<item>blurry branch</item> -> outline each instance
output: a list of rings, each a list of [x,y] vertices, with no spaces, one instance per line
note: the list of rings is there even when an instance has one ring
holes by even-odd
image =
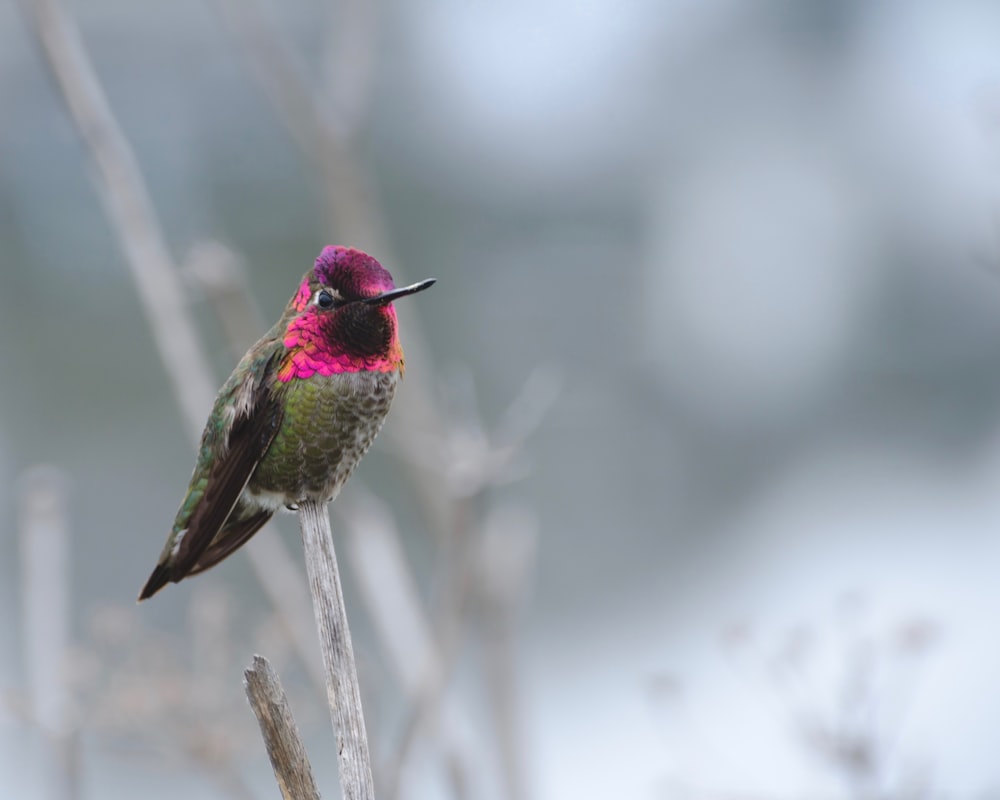
[[[66,477],[53,467],[41,466],[25,472],[20,483],[19,524],[21,543],[21,566],[26,670],[31,679],[30,704],[33,719],[49,734],[62,732],[67,727],[69,703],[61,673],[69,636],[69,532],[65,504]]]
[[[344,523],[348,559],[357,578],[360,592],[397,681],[407,695],[412,695],[420,685],[424,674],[437,671],[438,656],[429,622],[423,611],[423,602],[408,563],[393,516],[386,504],[355,481],[348,497],[338,502],[335,509]]]
[[[897,745],[901,733],[906,708],[916,695],[913,682],[929,651],[936,643],[940,631],[934,623],[921,616],[898,622],[887,635],[875,636],[853,628],[860,619],[853,619],[840,643],[843,666],[840,679],[833,687],[838,702],[832,705],[817,698],[803,697],[793,703],[791,719],[806,748],[848,787],[850,794],[856,797],[922,796],[928,793],[927,776],[916,773],[900,757]],[[793,633],[776,658],[777,689],[787,692],[790,677],[805,683],[810,668],[808,647],[800,645],[801,636]],[[848,610],[852,617],[861,617],[863,600],[848,596]]]
[[[173,379],[173,388],[193,438],[199,437],[203,419],[212,403],[214,388],[208,363],[196,337],[194,324],[189,314],[181,286],[174,271],[169,251],[133,152],[116,121],[74,25],[55,0],[20,0],[72,119],[89,152],[97,172],[97,188],[128,263],[163,361]]]
[[[557,370],[550,366],[534,368],[492,432],[488,431],[481,418],[471,376],[463,373],[454,380],[453,393],[458,398],[452,413],[453,422],[439,435],[395,428],[390,437],[393,449],[415,467],[440,475],[451,497],[459,499],[473,497],[495,486],[506,484],[523,477],[527,471],[519,461],[528,439],[536,432],[558,399],[562,380]]]
[[[143,307],[192,440],[197,442],[215,394],[215,383],[185,299],[183,286],[131,147],[115,119],[74,25],[55,0],[20,0],[32,24],[41,50],[62,94],[73,121],[97,169],[97,187],[131,271]],[[279,539],[272,537],[265,552],[259,547],[245,548],[254,572],[268,596],[288,622],[289,629],[295,632],[295,620],[309,616],[301,592],[295,592],[296,579],[289,581],[290,569],[277,569],[275,565],[292,563]],[[306,646],[301,636],[292,634],[305,666],[314,673],[314,651]]]
[[[307,500],[300,503],[298,512],[316,621],[327,678],[327,697],[336,738],[342,794],[345,800],[373,800],[374,791],[370,755],[361,702],[360,688],[327,509],[316,501]]]
[[[72,688],[90,733],[105,735],[105,743],[122,755],[151,754],[160,768],[173,771],[182,767],[200,773],[216,785],[218,796],[239,800],[251,800],[257,795],[241,776],[244,756],[258,746],[257,732],[248,723],[244,698],[225,689],[231,683],[233,631],[242,628],[232,616],[233,606],[226,592],[211,582],[199,582],[194,586],[185,629],[174,636],[145,627],[136,608],[113,606],[99,609],[89,618],[86,644],[73,649]],[[274,642],[273,621],[255,626],[257,638],[270,645]]]
[[[442,702],[442,735],[452,770],[464,776],[470,724],[463,708],[442,695],[453,659],[439,649],[414,578],[407,562],[393,514],[381,499],[367,491],[355,480],[348,495],[334,506],[344,524],[347,554],[365,604],[394,675],[412,706],[401,742],[382,763],[382,795],[391,800],[399,795],[408,754],[423,721],[438,703]]]
[[[256,537],[246,548],[257,573],[258,579],[265,592],[282,617],[283,626],[307,673],[317,688],[323,686],[322,671],[317,657],[316,641],[309,626],[308,602],[301,567],[294,561],[280,536],[274,535]]]
[[[507,786],[507,797],[520,799],[529,796],[524,766],[524,730],[519,714],[516,660],[516,632],[519,613],[526,603],[535,566],[539,525],[536,515],[524,507],[508,506],[496,509],[483,523],[483,535],[477,559],[478,584],[484,622],[482,634],[485,640],[484,666],[495,730],[497,734],[502,766]]]
[[[446,706],[446,690],[457,666],[466,632],[466,625],[473,574],[467,557],[468,547],[473,535],[466,498],[456,504],[456,527],[451,530],[451,541],[445,544],[439,558],[437,579],[444,592],[434,622],[438,644],[436,655],[409,693],[410,706],[405,717],[397,746],[386,760],[389,769],[387,797],[391,800],[397,796],[402,773],[417,742],[423,739],[425,733],[439,722],[442,706]],[[464,786],[468,779],[460,752],[450,742],[449,769],[457,786]],[[445,716],[444,723],[454,726],[457,721]]]
[[[248,699],[257,718],[270,760],[284,800],[319,800],[319,795],[305,749],[278,677],[265,657],[255,656],[251,667],[245,671],[245,686]]]
[[[190,633],[190,674],[192,678],[188,690],[193,708],[198,709],[208,718],[219,719],[226,700],[227,671],[232,661],[229,647],[231,640],[228,634],[233,622],[228,594],[215,584],[195,586],[187,614]]]
[[[452,392],[459,398],[450,416],[453,422],[442,437],[422,437],[416,433],[394,440],[403,455],[422,468],[440,474],[452,500],[451,525],[444,534],[436,578],[443,591],[433,625],[438,635],[439,656],[429,664],[418,686],[411,693],[411,704],[397,748],[388,761],[390,768],[388,787],[396,790],[401,772],[418,740],[437,720],[440,706],[445,702],[445,689],[457,665],[473,600],[480,599],[488,623],[485,627],[486,649],[503,657],[490,665],[488,676],[495,714],[494,719],[507,787],[512,798],[525,798],[519,741],[523,741],[516,718],[514,639],[511,625],[526,596],[526,577],[532,570],[538,525],[525,523],[527,513],[518,516],[517,525],[504,532],[488,521],[477,525],[473,517],[473,499],[518,474],[518,463],[525,441],[537,429],[559,394],[559,381],[553,370],[535,369],[508,408],[495,432],[489,433],[481,418],[471,377],[461,375]],[[456,786],[464,785],[460,760],[449,761]],[[445,721],[454,727],[454,717],[446,716]],[[500,702],[507,702],[508,708],[499,709]]]
[[[266,328],[266,322],[252,297],[243,259],[239,254],[220,242],[212,240],[198,242],[185,257],[180,270],[184,282],[194,295],[204,297],[221,325],[230,353],[235,359],[239,359],[258,338]]]
[[[70,628],[70,531],[65,506],[66,477],[53,467],[34,467],[24,474],[20,483],[19,529],[21,538],[23,631],[26,661],[25,672],[29,679],[29,708],[25,711],[42,735],[46,752],[47,796],[53,800],[71,800],[80,796],[79,739],[70,710],[70,698],[64,675]]]
[[[171,714],[169,721],[160,720],[155,724],[162,725],[172,732],[175,741],[191,763],[212,778],[230,797],[248,799],[254,795],[243,779],[237,765],[238,748],[232,733],[235,722],[225,689],[229,683],[230,649],[233,622],[228,595],[216,585],[205,584],[195,587],[188,610],[188,625],[190,632],[190,664],[181,678],[180,690],[183,695],[183,704],[189,714],[188,724],[178,725],[176,714]]]
[[[940,633],[936,624],[920,616],[898,620],[886,630],[876,630],[861,621],[859,597],[852,592],[840,601],[838,626],[796,626],[772,643],[763,643],[746,621],[728,626],[722,638],[727,657],[754,682],[746,687],[756,697],[760,695],[759,681],[770,688],[781,705],[775,710],[798,752],[806,755],[805,765],[823,768],[843,786],[838,796],[868,800],[872,798],[908,800],[949,795],[932,790],[930,764],[908,756],[900,744],[906,710],[918,694],[914,683]],[[659,674],[649,688],[671,719],[686,719],[686,726],[678,731],[677,749],[691,748],[693,744],[706,748],[704,764],[715,765],[715,772],[690,776],[675,774],[671,781],[690,796],[712,796],[698,782],[718,784],[717,764],[726,761],[726,752],[716,752],[694,720],[701,715],[684,709],[684,683],[673,675]],[[805,796],[819,796],[823,791],[806,786]],[[720,796],[739,797],[737,793],[721,790]],[[816,780],[827,786],[828,775]]]
[[[316,161],[323,174],[335,232],[339,240],[353,243],[374,253],[385,253],[383,227],[373,223],[378,217],[371,205],[370,194],[360,171],[347,151],[345,134],[349,131],[334,124],[340,105],[346,112],[350,104],[333,102],[329,96],[321,99],[308,85],[287,44],[283,41],[274,25],[266,20],[257,0],[217,0],[225,20],[248,54],[251,69],[268,100],[302,152]],[[359,13],[354,8],[346,17],[347,25],[337,38],[337,42],[353,42],[348,52],[371,52],[369,12]],[[345,72],[337,85],[343,95],[354,95],[353,108],[361,110],[360,98],[367,90],[351,93],[352,76],[361,73]],[[342,61],[338,59],[339,66],[352,66]]]
[[[327,5],[330,16],[328,27],[328,41],[324,57],[325,95],[333,116],[331,125],[341,141],[351,145],[367,118],[372,91],[377,49],[378,17],[381,4],[370,0],[341,0]]]

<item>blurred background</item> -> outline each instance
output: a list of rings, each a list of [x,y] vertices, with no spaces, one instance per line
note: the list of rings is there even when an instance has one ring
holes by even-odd
[[[0,797],[23,798],[271,798],[278,793],[240,680],[255,651],[270,657],[282,674],[325,796],[337,796],[336,757],[322,693],[295,520],[288,514],[222,566],[136,607],[133,600],[159,552],[192,468],[195,434],[238,354],[274,320],[325,243],[365,247],[402,282],[436,276],[436,288],[398,306],[409,370],[384,433],[332,510],[381,795],[388,798],[990,798],[1000,791],[995,751],[1000,722],[1000,190],[1000,6],[978,2],[539,0],[492,3],[185,0],[155,5],[99,0],[22,0],[0,6]]]

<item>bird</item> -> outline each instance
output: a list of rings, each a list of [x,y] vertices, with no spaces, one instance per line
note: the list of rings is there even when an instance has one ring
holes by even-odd
[[[149,598],[170,582],[175,583],[213,567],[248,541],[280,508],[295,510],[302,501],[332,502],[371,445],[384,422],[405,367],[394,300],[429,289],[435,278],[396,289],[390,273],[373,257],[357,249],[341,246],[324,247],[274,326],[248,350],[219,391],[202,434],[194,471],[161,554],[137,600]]]

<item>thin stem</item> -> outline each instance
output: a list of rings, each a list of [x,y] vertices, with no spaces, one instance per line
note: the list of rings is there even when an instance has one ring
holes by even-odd
[[[373,800],[374,792],[371,763],[356,666],[327,509],[313,499],[300,502],[298,511],[310,588],[327,680],[327,692],[334,732],[337,739],[340,778],[343,796],[347,800]]]

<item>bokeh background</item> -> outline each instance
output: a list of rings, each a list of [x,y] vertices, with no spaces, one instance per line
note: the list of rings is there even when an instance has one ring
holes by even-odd
[[[217,382],[235,363],[229,339],[263,332],[324,243],[366,246],[400,279],[438,278],[437,287],[400,307],[409,373],[383,435],[340,500],[373,513],[333,517],[337,536],[380,518],[398,531],[413,585],[447,665],[431,716],[400,767],[399,798],[637,798],[992,797],[999,791],[1000,712],[1000,6],[979,2],[592,0],[241,3],[185,0],[164,4],[66,0],[65,5],[144,179]],[[190,471],[194,447],[116,231],[102,206],[99,176],[47,68],[31,19],[36,0],[0,4],[0,681],[0,797],[274,797],[277,791],[239,682],[254,651],[280,665],[326,796],[337,796],[335,758],[325,709],[244,553],[136,608],[132,601],[158,553]],[[68,686],[49,719],[34,705],[23,550],[36,492],[68,536],[67,566],[39,573],[69,602]],[[359,573],[342,559],[380,781],[391,772],[415,704],[393,669]],[[53,728],[76,755],[67,780],[54,780]],[[263,531],[300,559],[294,517]]]

